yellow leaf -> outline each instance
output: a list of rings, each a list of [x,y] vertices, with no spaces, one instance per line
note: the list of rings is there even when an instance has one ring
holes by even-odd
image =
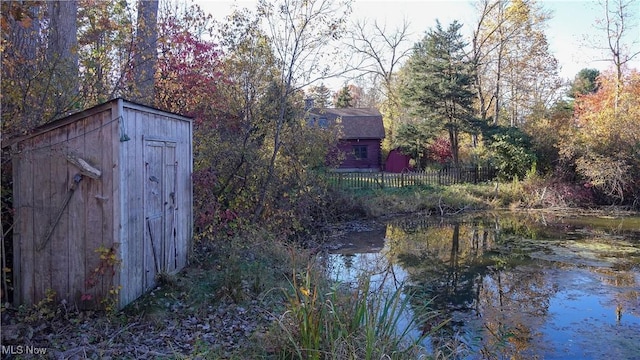
[[[307,289],[303,287],[300,287],[300,292],[304,295],[308,297],[310,296],[311,292]]]

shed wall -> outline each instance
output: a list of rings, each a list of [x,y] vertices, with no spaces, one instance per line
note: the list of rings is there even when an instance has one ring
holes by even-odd
[[[156,276],[161,273],[175,273],[186,265],[192,234],[192,187],[191,179],[192,165],[191,122],[184,118],[161,112],[153,111],[124,102],[122,111],[123,117],[123,127],[130,140],[121,143],[120,165],[122,169],[120,183],[122,202],[121,222],[126,225],[121,232],[121,254],[123,262],[120,275],[122,288],[120,302],[125,305],[156,285]]]
[[[14,236],[15,299],[19,303],[34,303],[46,297],[49,289],[54,291],[57,299],[84,307],[95,305],[81,300],[84,295],[90,295],[94,299],[104,295],[114,278],[97,277],[95,282],[87,281],[94,269],[99,266],[100,258],[96,250],[101,247],[110,248],[113,244],[114,199],[112,195],[115,174],[111,170],[114,164],[112,139],[118,132],[118,124],[110,109],[103,109],[67,125],[50,130],[22,141],[16,145],[18,153],[14,157],[14,204],[16,211],[16,229]],[[74,192],[70,190],[80,169],[67,160],[67,156],[80,157],[102,171],[102,177],[98,179],[83,177]],[[63,206],[68,196],[68,204]]]

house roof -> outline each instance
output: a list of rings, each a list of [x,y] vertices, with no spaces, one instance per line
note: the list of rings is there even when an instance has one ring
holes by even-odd
[[[377,109],[371,108],[314,108],[309,111],[309,115],[313,117],[326,117],[329,122],[333,125],[340,124],[342,127],[342,139],[381,139],[385,137],[385,132],[381,114]]]

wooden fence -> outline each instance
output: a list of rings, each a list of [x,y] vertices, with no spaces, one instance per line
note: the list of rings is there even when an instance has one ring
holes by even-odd
[[[438,185],[448,185],[460,183],[477,183],[492,180],[495,176],[496,172],[494,168],[488,167],[471,167],[467,168],[444,168],[440,170],[429,170],[417,172],[392,173],[378,172],[334,172],[326,173],[330,184],[336,187],[352,189],[391,188],[397,188],[411,186]]]

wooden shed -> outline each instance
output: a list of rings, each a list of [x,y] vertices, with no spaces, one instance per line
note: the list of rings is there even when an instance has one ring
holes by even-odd
[[[144,106],[118,98],[37,128],[31,134],[9,141],[12,157],[15,222],[13,242],[14,302],[18,304],[33,304],[55,292],[56,300],[74,304],[81,308],[99,308],[106,305],[121,308],[156,286],[157,276],[162,273],[174,273],[186,266],[192,238],[192,123],[190,118]]]
[[[384,171],[392,173],[400,173],[413,170],[410,164],[410,156],[403,154],[399,148],[396,148],[390,151],[385,162],[385,166]]]

